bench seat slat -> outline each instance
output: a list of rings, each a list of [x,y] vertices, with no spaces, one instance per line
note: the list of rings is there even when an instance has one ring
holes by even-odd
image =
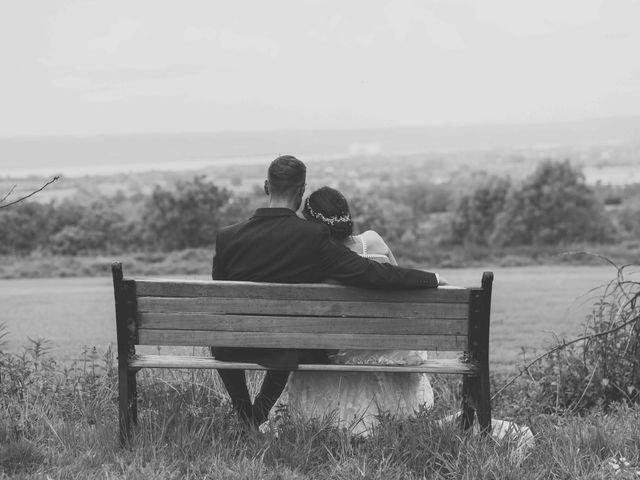
[[[289,300],[353,301],[404,303],[408,302],[423,303],[467,303],[471,297],[469,289],[453,287],[442,287],[429,289],[388,290],[367,288],[349,287],[341,285],[319,284],[274,284],[270,283],[184,280],[136,280],[136,296],[141,297],[147,296],[168,297],[210,297],[253,298]]]
[[[241,332],[167,329],[163,330],[139,328],[138,333],[138,344],[143,345],[218,346],[223,347],[293,348],[342,349],[384,349],[458,351],[466,350],[468,337],[464,335],[417,335],[333,334],[283,333],[261,332]]]
[[[466,320],[451,319],[379,318],[304,317],[260,316],[232,315],[148,313],[143,312],[139,316],[139,329],[180,330],[237,331],[283,333],[289,332],[310,333],[341,333],[396,334],[415,335],[424,334],[467,335],[468,324]]]
[[[437,318],[468,319],[468,303],[436,303],[430,304],[410,302],[405,303],[387,302],[326,301],[320,300],[284,300],[244,298],[226,298],[204,297],[189,298],[149,297],[138,297],[137,304],[138,311],[159,313],[164,312],[199,313],[232,314],[315,316],[344,316],[367,317]]]
[[[296,370],[303,371],[324,371],[347,372],[351,371],[368,372],[419,372],[428,373],[469,374],[477,373],[478,368],[475,364],[457,359],[432,359],[418,365],[386,365],[382,366],[376,365],[351,365],[329,364],[301,364]],[[211,357],[178,356],[162,355],[137,355],[129,361],[129,369],[146,368],[173,368],[196,369],[215,369],[219,368],[230,369],[259,370],[266,370],[268,367],[253,363],[247,363],[219,361]]]

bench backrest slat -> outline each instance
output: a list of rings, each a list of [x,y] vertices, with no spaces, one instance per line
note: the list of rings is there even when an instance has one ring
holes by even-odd
[[[412,303],[469,303],[470,293],[469,289],[441,287],[437,289],[388,290],[351,287],[339,285],[323,284],[281,284],[246,282],[215,281],[147,280],[136,280],[136,296],[141,297],[190,297],[241,298],[289,300],[348,301]]]
[[[467,335],[412,335],[330,334],[310,334],[297,332],[283,333],[249,332],[174,330],[149,330],[139,330],[139,343],[151,345],[180,345],[240,347],[284,348],[349,349],[439,350],[450,351],[460,351],[465,349],[467,345]]]
[[[405,318],[443,318],[466,320],[469,314],[467,303],[437,303],[431,304],[407,302],[403,303],[311,300],[293,300],[271,299],[199,297],[193,298],[139,297],[137,301],[138,311],[144,313],[201,313],[239,315],[269,315],[290,316],[373,317],[388,318],[392,317]]]
[[[391,335],[396,334],[415,335],[428,333],[446,335],[467,335],[468,322],[463,319],[431,319],[384,317],[359,317],[355,318],[333,317],[314,317],[242,315],[188,314],[164,313],[140,313],[138,321],[138,330],[194,330],[258,332],[336,333],[363,333],[383,335]]]

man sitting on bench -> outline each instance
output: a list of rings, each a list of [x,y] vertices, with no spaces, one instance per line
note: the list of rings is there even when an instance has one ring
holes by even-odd
[[[306,221],[295,214],[300,207],[306,184],[306,166],[294,156],[285,155],[275,159],[269,167],[264,189],[269,198],[269,208],[259,208],[249,220],[224,228],[217,234],[212,276],[213,280],[246,281],[284,283],[317,283],[332,279],[350,285],[377,288],[434,288],[438,286],[438,274],[378,263],[360,256],[343,245],[332,241],[328,227],[319,223]],[[299,363],[321,363],[327,359],[323,351],[300,351],[289,349],[261,348],[234,348],[212,347],[212,352],[217,360],[259,363],[275,369],[267,371],[259,392],[252,405],[246,383],[245,372],[241,370],[219,369],[218,371],[229,394],[234,408],[240,419],[252,425],[259,425],[267,419],[270,410],[284,389],[291,369],[296,368]]]

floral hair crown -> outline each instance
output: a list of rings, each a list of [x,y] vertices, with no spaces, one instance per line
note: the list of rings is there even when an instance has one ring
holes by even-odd
[[[306,209],[311,216],[320,222],[334,226],[333,225],[337,223],[344,223],[351,222],[351,217],[349,213],[339,216],[326,217],[321,213],[313,210],[310,204],[309,198],[306,199]]]

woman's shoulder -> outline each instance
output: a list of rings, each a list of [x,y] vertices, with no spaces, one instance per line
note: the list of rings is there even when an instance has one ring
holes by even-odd
[[[374,253],[386,254],[389,249],[383,239],[376,231],[372,230],[368,230],[359,235],[366,242],[367,248],[367,253]]]
[[[368,241],[383,241],[382,237],[376,231],[372,230],[368,230],[358,235]]]

